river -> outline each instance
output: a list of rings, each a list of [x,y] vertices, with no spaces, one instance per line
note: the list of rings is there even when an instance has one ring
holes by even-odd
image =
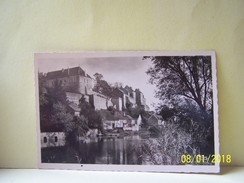
[[[145,164],[143,157],[142,145],[144,140],[138,135],[130,135],[132,136],[127,136],[120,138],[116,137],[104,138],[93,138],[75,143],[76,144],[58,143],[63,145],[48,147],[43,147],[41,150],[42,163],[68,163],[91,164],[129,164],[133,165],[138,164],[138,165]]]

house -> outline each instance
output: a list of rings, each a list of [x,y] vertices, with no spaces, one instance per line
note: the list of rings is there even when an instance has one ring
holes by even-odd
[[[74,92],[65,92],[66,94],[67,101],[71,102],[69,103],[75,103],[73,104],[79,105],[79,100],[81,99],[82,95],[82,94]],[[89,97],[88,96],[84,96],[86,97],[86,101],[89,101]]]
[[[113,106],[117,110],[121,111],[129,107],[146,106],[146,101],[143,94],[139,89],[133,90],[131,86],[126,85],[125,87],[119,86],[114,89],[112,98],[107,97],[103,94],[93,91],[93,87],[96,81],[92,78],[80,67],[72,67],[74,68],[60,69],[62,70],[52,71],[47,73],[43,75],[45,82],[45,86],[50,88],[55,86],[55,82],[58,82],[62,86],[66,93],[67,100],[74,103],[78,105],[81,97],[84,96],[89,103],[97,110],[106,109],[110,106]]]
[[[137,131],[136,125],[137,127],[136,123],[136,119],[135,119],[128,115],[126,115],[126,119],[127,123],[125,124],[124,125],[123,130],[126,131]]]
[[[58,82],[66,92],[66,96],[68,101],[77,105],[79,105],[79,102],[82,96],[85,97],[86,101],[90,103],[96,110],[105,109],[112,104],[108,97],[102,94],[93,91],[94,81],[82,68],[78,67],[73,67],[75,68],[71,68],[65,69],[49,72],[43,75],[45,79],[45,86],[50,88],[54,87],[56,81],[57,82]]]
[[[69,111],[75,116],[79,116],[80,115],[80,111],[81,111],[79,107],[76,103],[71,103],[67,106],[69,107]]]
[[[136,98],[136,102],[138,106],[143,106],[146,111],[148,110],[147,106],[148,107],[146,104],[146,100],[143,93],[138,89],[135,90]]]
[[[107,106],[112,106],[112,103],[110,98],[100,93],[93,91],[91,95],[89,95],[89,100],[90,104],[94,107],[95,110],[107,109],[109,107]]]
[[[127,115],[126,114],[127,122],[124,126],[124,130],[127,131],[131,131],[138,132],[140,129],[142,121],[141,115],[138,116],[138,118],[132,118],[131,116]]]
[[[131,107],[135,107],[137,106],[136,99],[136,93],[131,87],[127,86],[126,87],[122,88],[124,87],[118,87],[114,89],[113,94],[114,98],[121,98],[122,102],[121,102],[122,104],[121,110],[125,109],[130,106]]]
[[[113,90],[113,94],[112,94],[114,99],[119,99],[120,97],[122,106],[118,108],[120,108],[122,110],[126,108],[125,97],[124,96],[125,94],[123,90],[121,89],[123,88],[118,88],[118,87]]]
[[[120,86],[115,88],[113,92],[113,95],[115,99],[116,99],[120,98],[121,100],[122,106],[120,110],[127,109],[125,108],[132,107],[141,106],[146,110],[144,111],[149,111],[149,108],[147,104],[146,106],[146,100],[143,93],[138,89],[133,90],[132,87],[130,87],[126,85],[125,87]]]
[[[118,85],[113,91],[112,96],[109,97],[105,95],[98,92],[93,91],[94,81],[81,67],[75,67],[71,68],[63,69],[55,71],[52,71],[42,75],[45,82],[45,86],[50,88],[54,87],[56,83],[59,83],[62,87],[66,94],[67,101],[69,102],[69,108],[72,114],[79,116],[80,111],[79,104],[82,97],[97,111],[103,111],[109,109],[111,105],[115,112],[116,117],[107,115],[104,119],[104,125],[106,129],[122,128],[129,129],[133,131],[138,131],[140,125],[137,124],[138,119],[133,119],[129,116],[125,116],[122,111],[129,107],[146,106],[146,101],[143,94],[139,89],[133,90],[132,87],[128,86],[123,87]]]
[[[93,84],[93,80],[82,68],[78,67],[73,67],[75,68],[71,68],[54,71],[49,72],[44,75],[45,76],[46,86],[49,87],[53,87],[55,83],[55,81],[58,81],[64,89],[64,90],[77,93],[84,94],[91,94],[92,92]]]
[[[64,125],[59,123],[55,123],[53,124],[47,124],[43,126],[41,126],[41,135],[40,137],[41,147],[47,147],[64,146],[65,144],[65,138]]]
[[[111,98],[111,102],[114,109],[118,111],[122,111],[122,98],[118,97],[119,98]]]
[[[42,132],[41,135],[41,147],[49,147],[64,146],[65,144],[65,133],[63,132]]]
[[[162,125],[162,120],[160,116],[153,112],[152,112],[147,120],[149,124],[154,125]]]
[[[114,114],[112,111],[105,110],[102,110],[98,111],[98,112],[102,119],[103,125],[104,130],[109,130],[122,129],[124,125],[124,123],[126,123],[125,117],[123,116],[123,112],[115,111],[114,110]]]
[[[132,89],[133,88],[126,85],[123,89],[123,91],[126,91],[124,92],[128,94],[124,96],[126,97],[126,102],[131,104],[133,106],[131,107],[136,107],[136,94],[134,90]]]
[[[135,132],[140,130],[141,120],[141,116],[140,116],[136,119],[128,115],[125,115],[124,112],[116,111],[115,110],[114,114],[107,110],[102,110],[98,112],[101,115],[103,123],[103,126],[104,130],[118,130],[129,131],[133,131]]]

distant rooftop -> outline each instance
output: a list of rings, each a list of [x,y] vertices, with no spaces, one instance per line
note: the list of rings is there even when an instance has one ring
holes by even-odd
[[[74,103],[70,103],[69,106],[72,110],[76,112],[80,112],[80,109],[78,105]]]
[[[63,78],[61,77],[74,76],[79,75],[91,78],[88,74],[86,74],[84,70],[80,67],[72,67],[74,68],[70,68],[54,71],[48,72],[46,75],[47,78],[50,79]]]

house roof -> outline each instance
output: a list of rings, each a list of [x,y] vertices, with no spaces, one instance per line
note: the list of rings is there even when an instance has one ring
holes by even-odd
[[[122,88],[119,88],[117,89],[124,93],[128,95],[128,91],[125,89],[121,87]]]
[[[99,96],[106,99],[109,97],[101,93],[94,91],[92,91],[92,94],[98,96]]]
[[[130,93],[134,91],[131,86],[130,88],[127,84],[124,88],[124,90],[125,90]]]
[[[135,92],[138,93],[142,93],[138,87],[136,90],[135,88]]]
[[[160,120],[161,117],[155,113],[154,113],[152,114],[151,114],[149,118],[148,119],[148,120],[153,117],[157,119],[158,120]]]
[[[132,116],[126,115],[127,118],[131,120],[134,120],[134,118],[130,117]]]
[[[72,110],[76,112],[80,112],[80,109],[78,105],[74,103],[70,103],[69,106]]]
[[[117,88],[118,90],[127,95],[130,93],[131,93],[135,90],[131,89],[133,88],[126,85],[124,88],[122,87]]]
[[[41,132],[64,132],[65,126],[64,128],[64,124],[60,123],[55,123],[57,124],[48,124],[44,126],[41,126]]]
[[[72,67],[74,68],[70,68],[54,71],[49,72],[46,74],[46,78],[49,79],[53,79],[65,77],[70,76],[74,76],[79,75],[84,76],[90,78],[92,78],[87,74],[86,74],[84,70],[80,67]]]
[[[75,92],[71,90],[66,90],[65,94],[66,92],[66,95],[72,94],[79,95],[83,95],[79,92]]]

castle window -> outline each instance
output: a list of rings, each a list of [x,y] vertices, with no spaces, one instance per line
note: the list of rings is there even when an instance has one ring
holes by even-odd
[[[46,142],[47,144],[47,137],[45,137],[43,139],[45,144]]]
[[[55,142],[59,141],[58,140],[57,136],[55,136]]]

